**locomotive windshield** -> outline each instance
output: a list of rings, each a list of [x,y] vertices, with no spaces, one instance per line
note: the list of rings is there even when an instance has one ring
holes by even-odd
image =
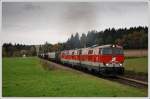
[[[123,54],[123,49],[119,48],[113,48],[113,53],[116,54]]]
[[[101,50],[101,54],[112,54],[112,49],[110,48],[104,48]]]
[[[118,54],[116,55],[121,54],[123,54],[123,49],[119,48],[102,48],[100,52],[101,52],[101,54],[105,55],[105,54],[107,55],[116,54],[114,55]]]

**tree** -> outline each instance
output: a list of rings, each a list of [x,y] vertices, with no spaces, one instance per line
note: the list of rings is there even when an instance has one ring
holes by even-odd
[[[36,50],[35,46],[31,46],[30,51],[30,56],[36,56]]]
[[[81,47],[80,43],[79,34],[77,32],[73,40],[74,46],[74,48],[80,48]]]
[[[86,42],[86,46],[88,47],[92,46],[96,44],[96,39],[95,41],[96,35],[94,34],[98,33],[94,30],[90,31],[88,31]]]
[[[113,44],[113,39],[111,35],[110,35],[106,38],[105,43],[108,44]]]
[[[82,48],[86,47],[86,34],[83,33],[80,39],[81,48]]]
[[[4,47],[2,47],[2,57],[7,56],[6,48]]]
[[[96,34],[96,40],[95,38],[96,44],[101,45],[105,44],[104,43],[103,39],[103,35],[102,32],[100,32]]]
[[[29,54],[27,52],[27,50],[22,50],[20,51],[21,55],[21,56]]]

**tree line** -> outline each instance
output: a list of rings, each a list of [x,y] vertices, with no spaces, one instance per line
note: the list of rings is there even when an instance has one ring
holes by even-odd
[[[25,55],[29,56],[33,56],[37,54],[38,51],[38,54],[48,52],[59,51],[73,49],[79,48],[90,47],[94,45],[101,46],[99,45],[112,44],[117,44],[123,46],[124,49],[148,49],[148,27],[144,26],[146,27],[139,26],[139,27],[124,28],[114,29],[116,28],[111,28],[106,29],[103,31],[99,31],[93,30],[89,31],[86,33],[82,33],[81,37],[79,34],[80,33],[75,33],[75,35],[72,34],[70,38],[65,42],[63,43],[51,44],[47,42],[45,44],[41,45],[24,45],[18,44],[12,45],[11,43],[3,45],[3,56],[21,56],[25,54]]]
[[[10,43],[4,43],[2,47],[2,56],[5,57],[20,57],[25,55],[26,56],[36,56],[37,52],[36,54],[36,49],[34,45],[29,45],[15,44],[14,45]]]
[[[88,31],[88,33],[82,33],[81,37],[80,38],[78,33],[74,34],[76,35],[71,35],[71,36],[67,41],[65,44],[66,48],[69,49],[79,48],[88,47],[95,45],[99,45],[112,44],[117,44],[122,46],[126,49],[147,49],[148,47],[148,29],[147,27],[143,27],[139,26],[140,27],[132,27],[128,29],[127,28],[113,29],[115,28],[110,29],[110,28],[103,31],[95,31],[97,30]]]
[[[66,42],[62,43],[58,43],[53,45],[48,43],[44,43],[46,44],[40,46],[40,53],[45,52],[59,51],[64,50],[74,49],[79,48],[90,47],[94,45],[99,45],[97,46],[108,44],[117,44],[123,46],[124,49],[147,49],[148,47],[148,27],[144,26],[146,27],[139,26],[139,27],[124,28],[114,29],[116,28],[109,29],[111,28],[106,29],[103,31],[99,31],[93,30],[89,31],[86,33],[82,33],[81,37],[80,35],[79,37],[79,33],[77,33],[74,35],[72,34],[71,36]]]

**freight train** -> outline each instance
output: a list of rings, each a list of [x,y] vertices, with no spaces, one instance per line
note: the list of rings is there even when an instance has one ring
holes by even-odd
[[[100,74],[105,75],[120,75],[124,73],[124,68],[123,64],[125,57],[124,58],[123,48],[121,46],[115,45],[105,45],[101,46],[92,46],[92,47],[76,49],[68,50],[53,52],[43,53],[39,55],[39,57],[52,61],[63,64],[68,65],[75,68],[81,68],[85,70],[92,71],[93,71]]]

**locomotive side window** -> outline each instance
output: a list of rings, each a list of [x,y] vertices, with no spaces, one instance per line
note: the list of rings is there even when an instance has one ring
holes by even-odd
[[[74,55],[74,52],[72,52],[72,55]]]
[[[99,54],[103,54],[101,52],[101,48],[99,48]]]
[[[68,52],[67,50],[66,55],[69,55],[69,51]]]
[[[93,50],[89,50],[88,53],[89,54],[93,54]]]
[[[82,54],[82,50],[78,50],[78,55],[81,55]]]
[[[102,48],[101,50],[101,54],[107,54],[105,55],[109,54],[112,54],[112,48]]]

